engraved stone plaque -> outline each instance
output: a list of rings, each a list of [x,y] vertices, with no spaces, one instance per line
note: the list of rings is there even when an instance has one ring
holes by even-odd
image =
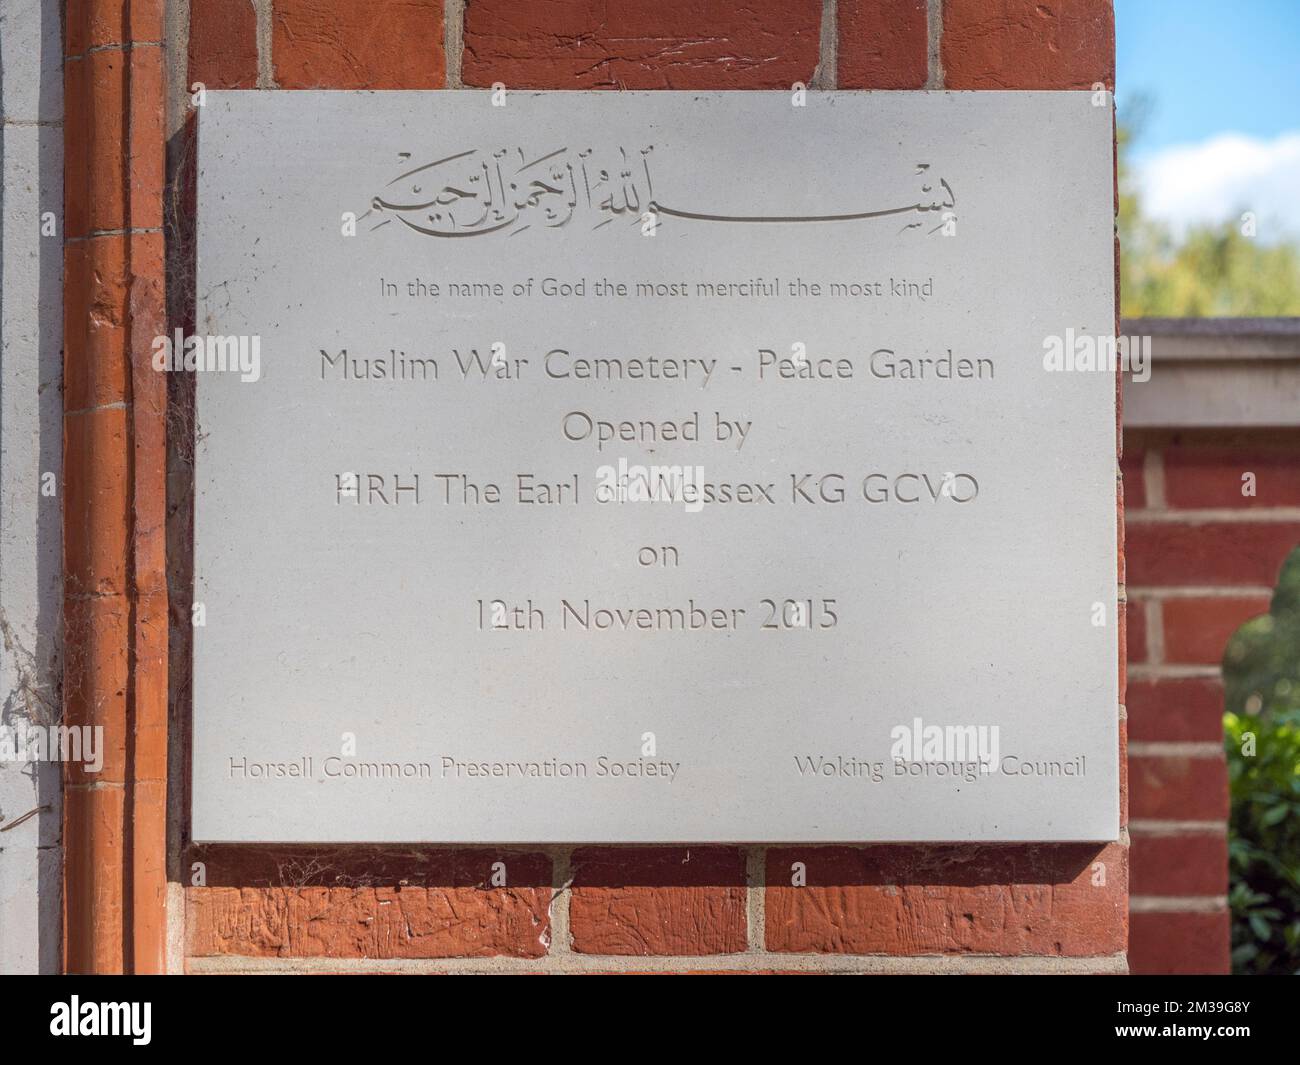
[[[667,842],[1110,840],[1118,834],[1115,401],[1111,110],[1083,92],[767,93],[210,92],[199,113],[197,328],[155,357],[196,373],[192,833],[198,841]]]

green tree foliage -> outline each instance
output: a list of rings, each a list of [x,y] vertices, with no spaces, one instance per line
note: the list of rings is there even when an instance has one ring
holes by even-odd
[[[1245,208],[1218,224],[1192,226],[1179,241],[1165,224],[1145,216],[1128,157],[1134,136],[1127,127],[1119,127],[1119,170],[1120,194],[1118,223],[1121,245],[1121,303],[1123,316],[1194,317],[1231,316],[1300,316],[1300,249],[1293,243],[1271,243],[1243,234],[1241,216]]]
[[[1232,806],[1229,828],[1230,899],[1234,972],[1300,974],[1300,551],[1297,547],[1287,558],[1268,613],[1245,623],[1229,641],[1223,660],[1226,704],[1225,728]]]

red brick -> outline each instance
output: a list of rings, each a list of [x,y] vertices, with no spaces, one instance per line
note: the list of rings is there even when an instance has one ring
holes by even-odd
[[[581,953],[621,955],[704,955],[745,951],[747,939],[745,858],[738,849],[718,847],[638,848],[580,848],[572,857],[572,891],[569,911],[573,950]]]
[[[191,956],[236,955],[259,957],[410,958],[512,956],[544,956],[549,938],[550,862],[544,855],[482,851],[384,852],[371,847],[318,855],[304,849],[280,852],[228,847],[195,848],[185,866],[197,860],[205,864],[209,886],[187,888],[188,951]],[[492,862],[506,864],[507,887],[489,887]]]
[[[1163,601],[1162,608],[1165,661],[1177,664],[1218,665],[1221,661],[1229,638],[1245,622],[1268,611],[1270,599],[1263,597],[1191,597],[1170,599]]]
[[[1124,502],[1126,511],[1145,508],[1147,504],[1145,486],[1145,469],[1146,454],[1143,449],[1125,447],[1121,468],[1123,478]]]
[[[64,406],[69,412],[126,401],[128,397],[128,368],[126,352],[127,314],[127,236],[113,235],[68,242],[64,248],[64,345]]]
[[[86,174],[75,177],[74,184],[87,183],[85,215],[89,231],[122,230],[127,224],[126,185],[122,155],[128,120],[125,94],[130,53],[119,50],[90,52],[79,63],[85,67],[85,91],[90,95],[77,105],[88,110],[86,133]]]
[[[545,953],[546,903],[538,891],[485,891],[474,888],[431,888],[404,885],[360,888],[344,887],[190,889],[188,903],[191,915],[191,956],[220,955],[350,958],[413,958],[507,956],[536,957]]]
[[[272,53],[276,83],[282,88],[379,89],[444,88],[446,77],[443,32],[444,0],[310,0],[274,0]]]
[[[69,597],[64,606],[65,647],[77,649],[69,655],[65,671],[65,710],[67,722],[79,726],[97,726],[103,729],[101,742],[102,766],[94,772],[84,763],[70,762],[65,767],[65,783],[70,784],[123,784],[127,778],[128,766],[127,741],[128,733],[127,693],[129,680],[127,656],[120,651],[126,644],[130,621],[130,607],[123,595]]]
[[[1225,974],[1230,972],[1230,917],[1226,911],[1218,913],[1134,913],[1131,918],[1129,959],[1130,971],[1137,975]]]
[[[1116,649],[1117,653],[1118,697],[1122,704],[1127,681],[1129,659],[1127,646],[1129,629],[1129,612],[1125,604],[1117,603],[1117,624],[1118,628]],[[1122,560],[1121,562],[1121,577],[1122,581]]]
[[[1127,527],[1126,553],[1129,585],[1134,586],[1275,586],[1285,556],[1300,542],[1300,522],[1222,522],[1192,523],[1159,521],[1155,522],[1130,522]]]
[[[941,50],[945,87],[952,89],[1087,89],[1099,82],[1114,86],[1114,20],[1111,0],[1053,0],[1049,4],[1030,0],[945,0]]]
[[[788,952],[915,954],[938,953],[1074,956],[1108,955],[1124,950],[1127,912],[1125,849],[1120,845],[1073,844],[1018,846],[957,846],[789,847],[768,851],[766,901],[766,946],[771,951]],[[791,885],[791,866],[796,861],[807,866],[807,886]],[[1094,865],[1105,864],[1105,886],[1093,886]]]
[[[197,81],[212,89],[246,89],[256,87],[258,73],[257,30],[257,16],[252,0],[190,0],[190,8],[187,88]]]
[[[1127,661],[1131,663],[1146,663],[1149,658],[1146,619],[1146,603],[1142,600],[1130,599],[1125,610]]]
[[[730,89],[789,88],[794,82],[809,82],[819,59],[821,0],[757,0],[741,5],[680,0],[553,0],[547,3],[520,3],[516,0],[474,0],[465,9],[462,78],[466,85],[489,86],[498,81],[510,88]]]
[[[1300,450],[1283,451],[1242,448],[1169,448],[1165,454],[1165,489],[1168,506],[1178,508],[1216,508],[1291,507],[1300,506]],[[1243,476],[1249,472],[1255,475],[1254,496],[1243,495]]]
[[[127,551],[129,524],[129,458],[127,412],[124,408],[105,408],[70,415],[64,421],[64,526],[79,530],[81,535],[65,537],[64,558],[65,589],[74,596],[121,594],[126,591]]]
[[[106,235],[66,243],[64,249],[64,410],[75,412],[129,400],[127,326],[140,327],[140,315],[131,313],[128,276],[161,277],[164,240],[161,232]],[[163,331],[160,315],[136,351],[150,357],[152,337]]]
[[[167,782],[166,674],[159,667],[167,659],[168,605],[165,594],[137,595],[134,612],[135,659],[137,666],[134,676],[133,703],[137,710],[130,734],[133,760],[133,787],[140,788],[145,782],[165,786]],[[138,709],[147,699],[160,711],[151,717]],[[166,810],[165,794],[156,813],[160,814]],[[162,861],[166,857],[161,852],[149,857]],[[128,733],[123,729],[123,742]]]
[[[1162,678],[1130,681],[1126,700],[1130,737],[1135,741],[1202,742],[1221,742],[1223,737],[1224,692],[1222,682],[1217,678]]]
[[[1225,821],[1229,807],[1226,763],[1223,757],[1193,757],[1169,755],[1130,755],[1128,762],[1130,777],[1130,816],[1134,820]]]
[[[838,87],[842,89],[914,89],[924,87],[928,73],[927,0],[840,0],[837,14],[838,36]]]
[[[1119,817],[1121,827],[1127,827],[1129,820],[1128,795],[1128,750],[1129,734],[1128,723],[1126,719],[1122,718],[1118,721],[1118,735],[1119,761],[1118,765],[1119,787]]]
[[[165,152],[165,140],[162,103],[165,97],[161,48],[141,48],[131,50],[129,79],[130,109],[125,149],[128,177],[126,192],[126,226],[136,229],[157,229],[162,226]],[[143,272],[133,266],[133,273],[138,276]]]
[[[154,228],[161,226],[163,177],[162,54],[157,46],[129,50],[111,49],[90,52],[84,58],[67,62],[64,69],[66,115],[65,235],[69,238],[81,238],[93,231],[118,231],[129,227]]]
[[[86,51],[90,37],[92,24],[98,21],[101,17],[97,12],[93,13],[87,10],[92,0],[64,0],[64,57],[80,56]]]
[[[123,895],[120,886],[128,845],[128,826],[125,814],[126,789],[65,787],[62,794],[63,816],[64,865],[64,899],[93,899],[94,905],[64,906],[64,930],[65,970],[69,973],[122,974],[125,964]]]
[[[160,42],[163,35],[163,0],[66,0],[66,55],[80,55],[90,48],[102,48],[132,42]]]
[[[1131,875],[1130,888],[1132,895],[1165,896],[1221,896],[1227,893],[1227,835],[1210,833],[1192,833],[1175,835],[1134,835],[1131,846]]]
[[[1127,581],[1126,570],[1125,538],[1126,518],[1126,507],[1121,485],[1117,485],[1115,496],[1116,530],[1116,578],[1118,586],[1125,586]]]

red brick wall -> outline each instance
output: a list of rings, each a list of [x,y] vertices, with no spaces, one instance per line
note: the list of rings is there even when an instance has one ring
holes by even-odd
[[[1127,841],[1108,846],[613,847],[340,849],[217,847],[185,850],[178,868],[187,882],[194,862],[203,862],[207,886],[186,888],[185,955],[190,970],[325,969],[749,970],[1123,972],[1127,937]],[[190,0],[189,23],[170,47],[187,83],[268,89],[485,87],[592,89],[787,89],[796,81],[823,88],[1077,89],[1112,82],[1114,41],[1110,0],[750,0],[293,0]],[[505,862],[508,886],[490,887],[490,868]],[[794,863],[807,867],[807,887],[790,886]],[[184,244],[187,220],[177,216],[177,240]]]
[[[1130,965],[1135,973],[1228,972],[1229,966],[1226,821],[1228,800],[1222,724],[1223,696],[1220,663],[1228,638],[1243,621],[1265,612],[1284,557],[1300,542],[1300,434],[1262,431],[1229,433],[1127,433],[1123,466],[1126,495],[1129,678],[1127,700],[1130,747],[1131,919]],[[1243,495],[1243,474],[1254,473],[1256,496]]]

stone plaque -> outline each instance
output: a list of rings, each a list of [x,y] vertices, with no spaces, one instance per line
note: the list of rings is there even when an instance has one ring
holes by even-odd
[[[202,841],[648,842],[1110,840],[1118,833],[1115,406],[1112,139],[1111,110],[1086,93],[769,93],[209,92],[199,115],[197,333],[162,348],[168,367],[197,369],[192,835]]]

